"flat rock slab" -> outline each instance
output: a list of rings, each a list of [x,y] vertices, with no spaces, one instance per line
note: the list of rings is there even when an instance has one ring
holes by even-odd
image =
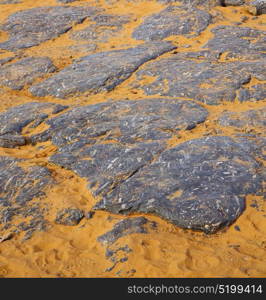
[[[17,4],[22,2],[19,0],[1,0],[0,2],[0,6],[2,4]]]
[[[261,15],[266,13],[266,1],[264,0],[255,0],[248,3],[248,8],[249,12],[253,14],[254,15]]]
[[[245,59],[249,60],[262,58],[266,58],[265,52],[266,50],[266,31],[258,30],[247,27],[231,26],[218,26],[210,31],[214,34],[214,38],[208,41],[204,48],[208,48],[215,51],[219,51],[221,53],[226,53],[226,59]]]
[[[1,30],[5,31],[9,33],[9,40],[0,44],[0,49],[15,51],[19,49],[32,47],[38,45],[43,42],[57,37],[71,29],[74,25],[82,22],[86,18],[95,14],[99,9],[91,7],[81,7],[59,6],[52,7],[46,6],[48,7],[39,7],[17,12],[8,17],[7,22],[1,26]]]
[[[103,103],[82,107],[74,108],[55,117],[51,117],[44,122],[50,127],[39,134],[27,137],[27,142],[33,144],[49,140],[58,147],[58,152],[49,158],[50,162],[73,171],[78,175],[87,179],[88,187],[99,200],[94,209],[106,210],[114,213],[129,214],[134,212],[155,214],[181,227],[199,230],[210,233],[230,224],[241,214],[245,207],[245,195],[250,194],[262,195],[263,167],[254,157],[262,157],[265,141],[255,137],[254,141],[247,138],[232,138],[220,136],[197,139],[183,143],[173,148],[168,149],[167,141],[181,130],[191,130],[200,123],[204,122],[208,114],[206,110],[194,102],[175,99],[146,99],[137,101],[123,101]],[[29,121],[22,120],[12,126],[15,128],[3,131],[20,133],[23,122],[27,125]],[[16,120],[16,116],[12,115],[12,119]]]
[[[156,40],[160,40],[173,35],[190,35],[194,36],[200,34],[209,24],[211,20],[211,15],[205,11],[194,8],[188,8],[184,6],[170,6],[157,14],[155,14],[146,18],[142,24],[133,32],[133,37],[138,40],[144,40],[149,41]]]
[[[97,53],[84,57],[79,60],[50,78],[38,84],[33,86],[30,90],[33,95],[42,97],[49,95],[60,98],[66,98],[83,92],[92,93],[98,93],[104,91],[109,91],[124,81],[144,63],[176,48],[169,42],[154,42],[152,43],[146,43],[136,47],[123,50],[117,50]]]
[[[257,194],[262,187],[262,178],[258,172],[260,165],[249,152],[250,148],[236,142],[230,138],[220,136],[191,140],[171,149],[165,151],[151,164],[146,166],[129,178],[114,188],[96,205],[95,209],[102,209],[117,213],[129,213],[136,212],[153,213],[181,227],[194,229],[210,233],[230,224],[241,214],[245,207],[244,194]]]
[[[26,85],[28,85],[34,82],[34,80],[43,76],[46,74],[54,72],[56,69],[51,60],[47,57],[29,57],[17,61],[14,63],[7,64],[0,69],[0,85],[6,86],[14,90],[20,90]]]
[[[18,146],[24,146],[27,142],[27,138],[22,135],[22,130],[27,126],[34,128],[38,126],[43,122],[51,115],[55,115],[60,112],[67,108],[67,106],[57,105],[59,104],[45,103],[32,102],[30,103],[24,104],[10,109],[6,112],[0,113],[0,147],[12,148]]]
[[[259,128],[266,129],[266,107],[259,109],[254,109],[243,112],[225,112],[221,115],[219,119],[219,123],[223,126],[231,126],[235,127],[240,128],[243,130],[246,129]]]
[[[112,37],[123,29],[123,26],[131,20],[130,16],[122,15],[101,14],[97,14],[97,15],[90,18],[92,24],[85,28],[81,30],[75,31],[70,35],[71,38],[78,41],[83,40],[90,41],[95,43],[100,42],[107,42],[111,36]]]
[[[44,219],[45,208],[41,206],[41,202],[40,199],[45,196],[45,189],[50,185],[54,184],[50,171],[44,167],[36,166],[22,167],[19,165],[25,161],[9,157],[0,156],[0,231],[18,232],[23,231],[26,233],[25,238],[29,238],[34,231],[39,230],[44,230],[45,226],[45,217]],[[21,218],[21,222],[16,225],[13,221],[14,218],[18,219]]]
[[[187,101],[160,99],[150,99],[135,101],[120,101],[112,103],[105,103],[77,108],[47,122],[50,128],[38,135],[29,137],[30,142],[35,143],[51,139],[54,145],[59,148],[59,152],[51,157],[49,161],[74,171],[80,176],[88,179],[90,187],[95,195],[103,194],[109,191],[115,185],[129,177],[154,159],[166,146],[166,141],[180,130],[189,130],[205,120],[208,114],[206,110],[193,102]]]
[[[232,101],[236,99],[237,94],[242,88],[247,89],[243,86],[251,81],[252,76],[260,80],[266,80],[266,75],[265,71],[266,65],[266,60],[257,60],[245,62],[240,61],[230,62],[217,62],[203,57],[199,59],[184,58],[184,55],[176,54],[168,58],[149,63],[141,70],[137,72],[137,80],[134,84],[135,87],[142,88],[147,95],[154,95],[158,94],[162,96],[181,97],[186,97],[206,103],[215,105],[225,101]],[[259,84],[258,91],[253,91],[249,94],[246,92],[241,101],[247,101],[250,99],[263,100],[263,86]],[[142,81],[146,76],[151,76],[155,78],[150,84],[143,84]]]

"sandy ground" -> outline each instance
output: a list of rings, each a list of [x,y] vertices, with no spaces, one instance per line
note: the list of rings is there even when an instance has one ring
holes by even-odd
[[[23,241],[20,235],[0,243],[0,277],[166,277],[266,277],[266,202],[260,197],[249,195],[247,198],[246,209],[236,222],[227,229],[211,235],[180,229],[154,216],[146,216],[150,220],[155,221],[158,225],[156,231],[146,234],[133,234],[122,238],[112,247],[117,248],[127,245],[134,251],[128,254],[129,259],[122,264],[118,264],[109,272],[104,271],[113,264],[105,256],[106,248],[97,242],[97,237],[111,229],[115,223],[124,217],[104,212],[96,212],[92,219],[84,219],[75,227],[53,225],[45,232],[36,232],[31,239]],[[97,202],[86,188],[86,182],[71,172],[49,164],[46,158],[57,149],[52,145],[48,145],[44,151],[28,145],[18,150],[0,148],[0,155],[11,155],[17,157],[28,158],[28,162],[49,167],[59,184],[47,191],[47,198],[43,200],[51,209],[48,218],[53,223],[56,212],[59,208],[72,205],[87,211]],[[123,0],[106,3],[102,0],[97,2],[83,0],[68,5],[80,5],[87,3],[104,7],[108,13],[119,14],[133,14],[134,18],[120,33],[114,36],[107,42],[98,44],[98,51],[123,48],[142,43],[130,38],[133,29],[140,24],[145,16],[159,11],[165,6],[155,1],[145,1],[127,2]],[[75,45],[75,41],[70,39],[69,32],[55,39],[45,42],[38,46],[21,51],[21,56],[49,56],[59,70],[70,64],[73,60],[86,54],[69,49],[69,46]],[[201,136],[203,132],[219,130],[215,121],[218,115],[225,110],[242,111],[265,106],[265,102],[256,103],[248,102],[244,104],[237,101],[233,103],[226,103],[215,106],[204,105],[210,112],[208,121],[189,133],[181,132],[179,137],[174,138],[169,142],[172,145]],[[112,99],[137,99],[144,96],[141,91],[132,89],[131,84],[134,80],[134,75],[113,91],[88,97],[82,96],[65,100],[64,104],[85,105],[102,102]],[[229,25],[239,21],[244,15],[249,17],[245,25],[254,28],[266,29],[266,15],[253,19],[244,8],[220,7],[212,9],[212,12],[221,13],[223,17],[217,17],[215,25]],[[0,95],[0,112],[19,104],[33,101],[62,103],[62,100],[48,97],[38,99],[31,96],[26,87],[20,92],[4,88]],[[179,52],[187,51],[186,45],[191,45],[190,50],[197,50],[212,37],[211,30],[214,25],[210,25],[202,34],[195,38],[188,39],[178,36],[168,38],[177,46]],[[18,4],[0,5],[0,23],[4,22],[7,17],[14,12],[44,5],[42,0],[25,0]],[[79,30],[88,26],[89,20],[75,26],[71,31]],[[46,0],[45,5],[57,6],[56,0]],[[228,135],[234,134],[233,129],[221,128]],[[0,30],[0,43],[8,37]],[[0,59],[13,54],[7,51],[0,54]],[[146,78],[147,82],[151,82],[154,78]],[[117,255],[123,255],[118,250]]]

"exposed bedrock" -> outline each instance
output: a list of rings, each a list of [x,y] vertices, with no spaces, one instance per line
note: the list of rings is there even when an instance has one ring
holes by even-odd
[[[45,188],[55,183],[48,168],[37,166],[21,166],[21,164],[25,163],[25,160],[2,156],[0,156],[0,231],[7,231],[11,233],[25,232],[24,238],[28,238],[37,230],[44,230],[46,226],[45,216],[46,212],[46,207],[42,203],[41,199],[45,196]]]
[[[43,42],[57,37],[70,30],[73,26],[75,24],[81,23],[84,19],[95,14],[99,9],[91,7],[80,7],[58,6],[52,7],[46,6],[48,7],[39,7],[17,12],[8,17],[6,23],[2,25],[0,29],[9,33],[9,38],[6,42],[0,43],[0,49],[4,49],[14,51],[20,49],[32,47],[38,45]]]
[[[67,98],[73,95],[86,92],[95,94],[104,91],[109,91],[113,89],[118,85],[128,78],[143,64],[148,61],[156,58],[164,53],[171,51],[176,48],[169,42],[154,42],[152,43],[146,43],[136,47],[123,50],[116,50],[104,52],[101,52],[84,57],[80,59],[50,78],[38,84],[33,86],[30,90],[33,95],[42,97],[48,95],[60,98]]]
[[[252,77],[262,81],[266,79],[265,69],[266,65],[265,60],[244,61],[240,61],[216,63],[216,62],[204,57],[204,51],[203,56],[199,55],[199,59],[196,60],[189,57],[185,58],[184,55],[176,54],[168,58],[164,58],[157,61],[148,63],[143,69],[137,72],[137,79],[133,86],[143,89],[147,95],[154,95],[158,94],[162,96],[180,97],[184,97],[200,101],[209,104],[216,105],[224,101],[233,101],[240,92],[240,101],[246,101],[251,100],[256,101],[263,100],[265,93],[264,84],[258,84],[256,89],[246,87],[245,84],[249,83]],[[150,83],[142,83],[142,79],[148,76],[155,78]]]
[[[209,24],[211,20],[210,14],[205,11],[193,8],[188,10],[186,7],[173,6],[169,6],[158,14],[155,14],[146,18],[143,22],[133,33],[133,37],[138,40],[144,40],[148,41],[155,40],[160,40],[164,38],[168,37],[172,35],[189,35],[189,34],[194,36],[200,34]]]
[[[200,230],[211,233],[232,223],[245,210],[245,196],[249,194],[263,195],[262,184],[265,171],[258,159],[263,157],[265,142],[256,136],[251,140],[247,137],[237,137],[216,136],[194,139],[169,148],[168,141],[182,130],[191,130],[206,120],[208,113],[204,108],[192,101],[173,99],[145,99],[134,101],[122,101],[103,103],[70,109],[64,113],[65,107],[47,103],[47,108],[36,105],[27,118],[23,113],[24,105],[12,109],[1,115],[2,123],[7,123],[2,131],[2,136],[9,134],[24,138],[22,129],[30,124],[34,127],[43,122],[49,127],[41,133],[27,136],[27,143],[33,144],[50,140],[59,150],[49,158],[49,162],[73,171],[79,176],[87,179],[88,187],[99,200],[94,209],[106,210],[114,213],[129,214],[134,212],[155,214],[181,227]],[[226,114],[219,122],[230,122]],[[52,117],[56,112],[63,112],[58,116]],[[8,124],[10,119],[15,121]],[[45,109],[49,111],[44,114]]]

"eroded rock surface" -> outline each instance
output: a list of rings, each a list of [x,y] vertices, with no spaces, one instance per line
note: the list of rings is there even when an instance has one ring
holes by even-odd
[[[117,50],[105,52],[101,52],[84,57],[79,60],[50,78],[34,86],[30,90],[34,96],[42,96],[51,95],[60,98],[66,98],[78,93],[86,92],[91,93],[98,93],[102,91],[110,91],[125,80],[143,64],[146,62],[174,49],[176,48],[169,42],[156,42],[152,43],[147,43],[136,47],[123,50]]]
[[[8,64],[0,68],[0,85],[6,86],[14,90],[20,90],[26,85],[33,83],[35,79],[39,78],[46,74],[54,72],[56,69],[51,60],[47,57],[29,57],[20,60],[16,62]],[[1,60],[0,63],[1,66]]]
[[[246,128],[250,129],[255,128],[260,128],[265,129],[266,127],[266,106],[265,108],[254,110],[250,110],[243,112],[227,112],[223,113],[219,119],[219,123],[223,126],[230,126],[237,127],[242,129]]]
[[[265,58],[266,42],[265,31],[253,29],[248,27],[228,26],[218,26],[210,31],[214,34],[214,38],[208,41],[208,43],[203,47],[222,53],[226,53],[226,59],[235,59],[237,58],[242,59],[246,59],[250,60],[255,59]]]
[[[107,210],[114,213],[128,214],[134,212],[153,213],[181,227],[201,230],[210,233],[230,224],[241,214],[245,207],[245,194],[262,194],[262,172],[260,163],[255,158],[261,150],[262,144],[255,147],[244,138],[236,140],[228,137],[220,136],[195,139],[181,144],[167,150],[167,140],[182,130],[191,130],[200,123],[204,122],[207,116],[207,111],[199,105],[191,101],[185,101],[174,99],[145,99],[147,100],[110,102],[76,108],[46,121],[49,128],[39,134],[27,137],[28,143],[36,143],[49,140],[58,147],[58,152],[50,158],[50,162],[71,170],[80,176],[87,179],[91,190],[102,199],[95,205],[94,209]],[[30,122],[23,119],[17,124],[13,125],[15,133],[21,132],[21,126]]]
[[[159,94],[163,96],[180,97],[185,97],[197,100],[209,104],[218,104],[223,101],[232,101],[236,98],[237,94],[242,88],[246,89],[244,85],[250,82],[251,78],[254,77],[260,80],[266,80],[266,75],[265,70],[266,64],[266,60],[242,61],[217,63],[203,57],[195,61],[195,59],[184,59],[183,55],[176,54],[171,57],[148,63],[142,70],[137,72],[138,80],[135,84],[136,87],[141,87],[147,95]],[[242,98],[242,101],[246,101],[251,98],[257,100],[262,100],[263,92],[255,90],[255,94],[248,95],[246,92],[246,98]],[[141,80],[147,76],[151,76],[155,79],[150,83],[146,84],[142,84]]]
[[[105,103],[74,109],[67,113],[48,121],[49,129],[38,135],[29,138],[33,143],[50,139],[59,148],[59,152],[51,157],[51,161],[74,171],[80,176],[87,178],[95,195],[108,192],[113,186],[129,177],[146,164],[150,163],[166,146],[165,141],[170,138],[180,130],[190,130],[207,118],[207,111],[193,102],[165,99],[150,99],[135,101],[124,101],[112,103]]]
[[[44,103],[33,102],[25,104],[12,108],[6,112],[0,113],[0,147],[12,148],[18,146],[24,146],[27,142],[27,138],[21,134],[23,129],[27,126],[33,128],[38,126],[51,115],[56,114],[62,111],[68,107],[64,106],[50,103]]]
[[[73,208],[67,208],[59,211],[57,213],[55,221],[58,224],[72,226],[74,226],[78,224],[84,216],[84,214],[81,210]]]
[[[153,162],[114,188],[96,205],[94,209],[103,209],[117,213],[143,212],[156,214],[182,227],[202,230],[208,233],[213,232],[222,227],[230,224],[242,213],[245,207],[244,194],[256,194],[262,187],[262,179],[259,173],[260,164],[255,160],[250,152],[250,148],[236,142],[230,138],[220,136],[191,140],[164,152]]]
[[[209,24],[211,20],[210,14],[205,11],[194,8],[189,9],[185,7],[175,6],[170,6],[161,12],[157,14],[147,17],[141,25],[133,32],[133,36],[135,39],[148,41],[155,40],[159,40],[163,39],[172,35],[186,35],[190,34],[197,35],[205,29]]]
[[[253,14],[254,15],[258,15],[265,14],[266,12],[266,1],[264,0],[256,0],[254,1],[250,1],[248,5],[249,5],[248,8],[249,12]]]
[[[143,217],[134,217],[136,218],[131,218],[120,221],[116,223],[112,230],[111,230],[104,234],[99,237],[98,236],[98,241],[104,245],[110,245],[114,243],[119,239],[127,235],[137,233],[146,234],[148,233],[148,229],[149,227],[154,228],[157,226],[154,222],[150,222],[147,218]]]
[[[196,0],[192,1],[158,0],[164,3],[175,3],[162,9],[151,5],[152,13],[148,11],[141,24],[134,28],[144,14],[125,9],[125,13],[116,16],[117,6],[106,9],[76,5],[40,7],[19,11],[9,16],[0,29],[9,39],[0,43],[0,84],[1,96],[7,93],[7,100],[3,97],[4,107],[10,107],[16,99],[16,95],[25,96],[26,102],[32,96],[44,97],[49,96],[62,99],[80,96],[79,103],[85,106],[74,107],[75,102],[70,99],[71,107],[50,103],[45,103],[46,99],[14,107],[0,114],[0,171],[0,233],[26,231],[25,238],[30,237],[33,231],[45,229],[45,215],[51,209],[42,203],[47,189],[55,183],[53,178],[64,177],[64,168],[87,180],[87,187],[98,201],[87,216],[74,205],[57,211],[54,222],[62,225],[75,226],[85,216],[84,222],[94,222],[90,218],[97,209],[127,215],[134,213],[155,214],[181,227],[212,233],[234,222],[245,208],[245,199],[247,195],[265,196],[266,171],[262,163],[265,158],[266,140],[262,133],[265,127],[265,110],[260,103],[266,98],[265,89],[265,33],[261,28],[265,1],[223,0]],[[156,225],[142,217],[128,217],[116,224],[112,230],[99,237],[98,241],[107,246],[106,257],[114,263],[107,271],[111,271],[117,264],[126,262],[131,249],[116,243],[121,237],[134,233],[145,233]],[[142,92],[155,98],[115,101],[120,95],[119,85],[134,74],[122,88],[135,95]],[[94,94],[116,90],[110,94],[110,101],[87,106]],[[33,159],[18,159],[7,155],[18,150],[18,157],[23,157],[23,152],[33,148],[39,151]],[[50,42],[51,48],[47,49],[42,43],[56,38],[69,31],[66,45],[61,45],[65,38]],[[237,112],[225,101],[253,109]],[[88,25],[74,27],[86,19],[90,21]],[[103,44],[116,34],[111,45]],[[32,95],[20,90],[28,86]],[[207,105],[218,105],[217,113]],[[16,1],[0,1],[0,4],[18,3]],[[214,9],[215,5],[235,7]],[[55,75],[55,66],[48,55],[60,69]],[[203,125],[210,109],[210,120]],[[38,144],[47,141],[48,149]],[[57,0],[65,4],[75,0]],[[128,31],[130,36],[128,42],[124,38]],[[95,102],[106,94],[95,96]],[[233,11],[237,18],[230,19]],[[12,54],[5,50],[19,51]],[[218,129],[211,127],[219,123]],[[127,93],[123,99],[130,99]],[[79,58],[84,51],[86,56]],[[114,48],[120,50],[106,51]],[[240,9],[236,6],[246,6]]]
[[[86,18],[93,15],[100,10],[96,8],[90,7],[76,7],[60,6],[52,7],[46,6],[48,7],[40,7],[18,12],[10,16],[5,24],[1,26],[1,30],[5,31],[9,33],[9,40],[0,44],[0,49],[4,49],[13,51],[20,49],[32,47],[38,45],[43,42],[59,36],[71,29],[74,24],[81,23]]]
[[[53,180],[49,170],[45,167],[35,166],[23,167],[19,165],[26,161],[13,158],[1,156],[0,159],[0,230],[3,230],[11,232],[16,232],[25,231],[25,238],[30,237],[33,232],[37,230],[44,230],[46,221],[44,217],[46,208],[42,204],[41,198],[45,196],[45,189],[50,185],[54,184],[54,180]],[[13,222],[13,219],[20,220],[20,222]]]
[[[93,24],[90,25],[84,29],[75,31],[71,34],[71,38],[75,40],[84,40],[94,42],[106,42],[109,38],[114,36],[117,33],[122,30],[123,26],[130,21],[130,16],[122,15],[99,14],[99,15],[94,16],[90,19]]]

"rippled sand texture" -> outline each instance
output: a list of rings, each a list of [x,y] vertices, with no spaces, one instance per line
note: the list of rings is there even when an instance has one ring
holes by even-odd
[[[0,114],[14,107],[33,102],[58,104],[68,107],[57,109],[56,118],[78,107],[108,103],[146,99],[174,99],[195,103],[193,120],[182,119],[179,130],[171,131],[168,127],[159,132],[168,135],[163,146],[158,138],[150,138],[159,144],[151,161],[161,153],[192,140],[226,136],[241,144],[243,136],[259,148],[255,156],[253,179],[260,173],[259,192],[248,182],[243,182],[244,207],[241,212],[236,212],[230,226],[213,228],[214,233],[210,234],[177,226],[167,221],[171,217],[160,218],[147,209],[143,213],[134,208],[127,216],[117,213],[115,208],[102,207],[94,211],[95,205],[102,200],[102,193],[97,194],[102,174],[81,176],[82,169],[69,164],[70,158],[55,157],[66,145],[60,139],[64,134],[56,129],[49,134],[60,137],[30,141],[31,137],[39,137],[50,128],[48,123],[40,122],[33,126],[31,122],[25,125],[10,147],[0,141],[0,157],[4,160],[12,157],[11,169],[14,164],[27,174],[34,168],[41,173],[47,171],[45,183],[40,183],[41,194],[35,195],[27,202],[15,203],[8,212],[17,209],[10,218],[3,213],[9,204],[4,204],[4,194],[9,192],[18,198],[15,173],[11,184],[3,180],[10,191],[0,187],[0,246],[0,277],[266,277],[266,227],[265,172],[265,104],[265,44],[266,14],[254,15],[248,6],[215,6],[211,0],[208,5],[195,7],[200,13],[188,9],[188,16],[182,10],[184,5],[176,1],[174,13],[181,23],[178,28],[172,27],[158,37],[161,26],[142,31],[143,22],[150,16],[160,13],[168,7],[167,1],[100,0],[96,1],[78,0],[66,4],[55,0],[0,1],[0,24],[6,24],[8,17],[20,11],[43,7],[67,6],[74,9],[81,8],[61,33],[52,33],[32,37],[20,35],[18,42],[11,39],[12,33],[4,26],[0,28]],[[144,43],[152,43],[144,49],[140,48],[136,61],[125,63],[109,81],[104,81],[96,68],[91,77],[98,76],[81,88],[76,90],[76,83],[84,78],[78,74],[69,78],[63,70],[82,57],[102,52],[140,47]],[[108,138],[103,132],[96,144],[107,146],[118,140],[116,127],[111,130],[112,136]],[[204,80],[200,77],[191,78],[189,74],[211,69],[214,77]],[[234,32],[241,35],[235,50],[225,38]],[[75,209],[74,220],[64,220],[65,209]],[[92,61],[103,62],[103,69],[117,59],[98,59],[93,56]],[[51,120],[53,111],[45,106],[41,112],[48,114],[47,120]],[[193,25],[182,23],[191,13],[192,20],[197,19]],[[62,91],[57,86],[61,75],[66,86]],[[233,162],[248,169],[250,161]],[[179,190],[170,196],[169,201],[183,194]],[[127,113],[127,109],[118,109],[117,118]],[[116,178],[122,186],[125,178],[118,174]],[[124,60],[132,53],[120,52]],[[224,40],[224,50],[215,38]],[[170,24],[169,11],[163,13]],[[0,117],[0,136],[4,126]],[[188,114],[191,110],[182,105],[182,109]],[[143,116],[140,108],[138,117],[142,120]],[[135,176],[134,169],[127,179]],[[91,14],[101,16],[92,20]],[[163,107],[158,116],[164,116]],[[88,6],[96,11],[86,11]],[[29,46],[20,48],[22,42]],[[100,159],[104,160],[110,149]],[[66,127],[75,126],[74,121]],[[97,110],[100,116],[105,111]],[[38,184],[36,177],[32,185]],[[115,205],[112,198],[109,205]],[[208,226],[202,229],[208,233]],[[125,69],[129,72],[121,75]]]

